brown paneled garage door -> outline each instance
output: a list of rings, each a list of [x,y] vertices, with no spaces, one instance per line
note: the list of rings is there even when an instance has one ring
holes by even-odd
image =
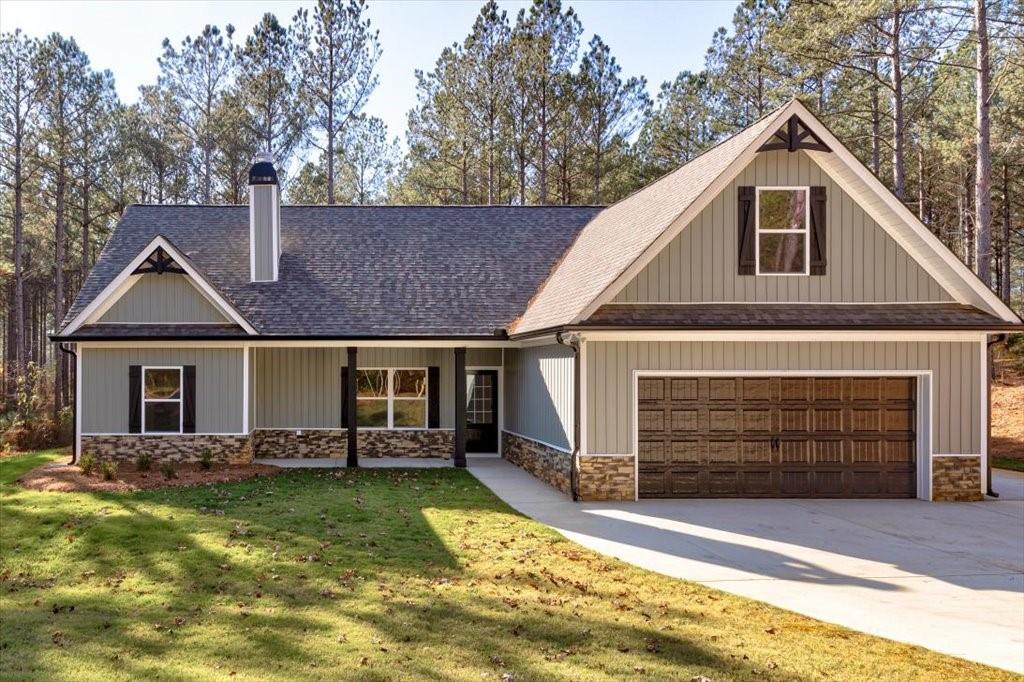
[[[640,498],[719,497],[796,497],[887,498],[915,496],[915,412],[916,378],[909,377],[719,377],[641,376],[638,380],[638,482]]]

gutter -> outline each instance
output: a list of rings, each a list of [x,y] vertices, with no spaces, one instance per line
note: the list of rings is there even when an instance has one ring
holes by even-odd
[[[992,460],[990,455],[992,426],[992,417],[991,386],[994,368],[992,361],[992,347],[997,344],[1007,342],[1008,334],[1002,333],[987,341],[986,352],[986,398],[988,402],[988,407],[986,411],[987,422],[985,426],[987,431],[986,440],[986,445],[989,451],[985,453],[987,460],[986,472],[987,476],[986,487],[988,496],[998,498],[999,494],[994,491],[992,484]]]
[[[74,392],[72,416],[72,424],[73,428],[72,441],[72,457],[71,464],[77,464],[79,456],[78,447],[78,412],[79,408],[78,401],[78,393],[77,386],[80,379],[77,374],[78,370],[78,365],[77,361],[78,357],[76,352],[65,347],[64,343],[59,343],[58,348],[64,353],[70,355],[73,359],[75,370],[75,381],[76,387]]]
[[[570,324],[545,328],[533,331],[507,335],[510,341],[520,341],[552,335],[576,332],[616,331],[621,332],[642,331],[683,332],[718,331],[848,331],[852,330],[863,331],[965,331],[985,333],[1024,332],[1024,324],[1006,322],[993,324],[969,324],[951,325],[907,324],[909,323],[862,325],[846,324],[842,325],[830,324],[823,325],[775,324],[769,323],[753,325],[722,324],[694,325],[620,324]]]
[[[581,397],[580,393],[581,363],[579,340],[579,336],[566,337],[562,332],[558,332],[555,337],[558,344],[572,348],[574,355],[573,428],[573,437],[570,474],[570,489],[572,501],[579,501],[578,484],[578,468],[580,452],[579,446],[581,434]]]

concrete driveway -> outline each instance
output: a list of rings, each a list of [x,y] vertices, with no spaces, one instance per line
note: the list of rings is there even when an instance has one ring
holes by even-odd
[[[1014,671],[1024,674],[1024,475],[996,473],[993,484],[1001,499],[975,503],[931,503],[912,500],[664,500],[621,503],[575,503],[505,460],[471,458],[468,469],[515,509],[555,528],[577,543],[648,569],[762,601],[832,623]]]

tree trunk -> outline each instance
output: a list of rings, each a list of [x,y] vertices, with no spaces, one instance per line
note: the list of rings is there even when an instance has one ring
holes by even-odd
[[[991,165],[990,142],[989,91],[989,52],[985,0],[975,0],[975,27],[977,36],[976,55],[976,124],[977,131],[976,148],[975,201],[975,240],[977,271],[980,278],[987,286],[992,287],[991,266],[992,255],[991,226]]]
[[[15,155],[14,168],[14,188],[13,247],[12,252],[14,275],[11,317],[13,322],[12,346],[13,365],[16,378],[22,374],[25,364],[25,324],[23,245],[23,223],[24,219],[23,200],[23,156],[22,137],[20,121],[16,121],[17,131],[15,138],[14,151]]]
[[[921,222],[927,224],[926,220],[927,216],[926,211],[926,186],[925,169],[923,149],[923,145],[920,140],[917,149],[918,171],[918,216]]]
[[[902,15],[901,10],[897,9],[893,12],[892,29],[892,42],[890,56],[893,120],[892,142],[893,146],[893,172],[894,192],[899,199],[903,200],[905,196],[904,137],[903,84],[901,43]]]
[[[1010,202],[1008,165],[1004,160],[1002,181],[1003,197],[1002,216],[1003,220],[1002,231],[1002,268],[1003,274],[1001,290],[1001,299],[1010,306],[1011,298],[1011,255]]]
[[[58,326],[63,316],[64,292],[64,272],[66,231],[65,220],[66,163],[63,155],[58,161],[57,175],[55,185],[55,234],[54,257],[54,329]],[[55,372],[53,416],[56,420],[63,405],[64,387],[63,354],[57,358]]]

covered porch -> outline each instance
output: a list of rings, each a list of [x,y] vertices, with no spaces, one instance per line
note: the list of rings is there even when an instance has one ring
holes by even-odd
[[[503,348],[498,345],[441,345],[436,341],[398,346],[372,342],[349,345],[255,345],[246,349],[249,405],[247,412],[254,460],[275,463],[295,460],[309,466],[372,465],[386,459],[400,460],[407,467],[412,460],[424,460],[424,465],[465,466],[467,453],[501,454]]]

